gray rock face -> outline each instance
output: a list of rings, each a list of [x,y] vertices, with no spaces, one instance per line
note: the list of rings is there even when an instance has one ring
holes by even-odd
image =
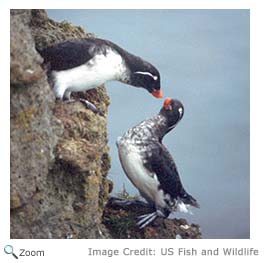
[[[84,93],[76,94],[90,100],[104,113],[105,117],[97,115],[88,110],[79,102],[68,104],[56,101],[53,93],[47,81],[46,73],[41,66],[42,60],[35,47],[43,47],[72,38],[89,37],[83,30],[68,23],[58,23],[49,19],[44,10],[11,10],[11,148],[11,238],[103,238],[108,237],[108,233],[101,224],[102,211],[106,201],[109,189],[109,182],[106,177],[110,166],[110,160],[107,142],[107,123],[106,118],[109,99],[104,87]]]

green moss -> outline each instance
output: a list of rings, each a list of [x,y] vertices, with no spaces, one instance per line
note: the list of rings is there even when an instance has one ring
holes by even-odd
[[[109,215],[109,216],[104,218],[104,223],[107,227],[107,228],[111,229],[111,233],[112,233],[114,238],[128,238],[129,236],[129,234],[136,226],[133,216],[129,212],[128,214],[122,217],[120,217],[113,215]]]
[[[18,128],[22,128],[26,129],[30,127],[33,119],[37,112],[37,109],[35,107],[31,107],[26,110],[21,112],[14,117],[13,120],[14,125],[18,127]]]

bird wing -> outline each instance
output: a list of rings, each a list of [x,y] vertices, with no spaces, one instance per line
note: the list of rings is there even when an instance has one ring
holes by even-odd
[[[50,70],[57,70],[57,71],[69,69],[76,67],[88,62],[90,60],[99,52],[106,53],[106,47],[103,41],[95,39],[83,38],[85,39],[75,39],[67,41],[51,46],[39,51],[43,58],[45,64],[49,64]]]
[[[169,194],[172,198],[176,198],[184,194],[185,190],[183,188],[177,169],[176,165],[171,155],[165,147],[164,145],[156,141],[152,146],[151,153],[147,155],[147,159],[145,165],[147,169],[156,174],[160,184],[160,187],[164,192]]]

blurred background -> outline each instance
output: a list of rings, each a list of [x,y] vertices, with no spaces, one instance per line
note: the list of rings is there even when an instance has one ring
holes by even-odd
[[[249,10],[47,10],[50,18],[59,21],[66,20],[76,25],[80,25],[88,32],[94,33],[99,37],[113,41],[128,51],[141,57],[155,65],[159,69],[161,76],[161,85],[165,96],[180,99],[185,107],[185,114],[181,122],[164,138],[163,142],[175,159],[185,189],[199,201],[201,209],[193,209],[193,215],[179,214],[175,216],[187,218],[189,222],[199,224],[202,230],[203,238],[250,238],[250,157],[249,153],[250,139],[250,107],[249,103],[250,87],[250,17]],[[126,177],[121,167],[115,143],[116,139],[127,130],[141,121],[158,113],[164,101],[156,99],[143,89],[139,89],[116,82],[106,84],[111,101],[108,123],[109,143],[111,150],[112,166],[109,176],[114,183],[114,193],[122,191],[124,185],[128,193],[132,195],[139,193]]]

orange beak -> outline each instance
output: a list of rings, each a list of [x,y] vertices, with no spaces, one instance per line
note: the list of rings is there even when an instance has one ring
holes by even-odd
[[[164,107],[166,110],[170,109],[171,105],[170,106],[172,99],[170,98],[166,98],[164,102]]]
[[[159,90],[154,90],[152,93],[153,96],[157,98],[162,98],[163,96],[162,90],[161,89]]]

